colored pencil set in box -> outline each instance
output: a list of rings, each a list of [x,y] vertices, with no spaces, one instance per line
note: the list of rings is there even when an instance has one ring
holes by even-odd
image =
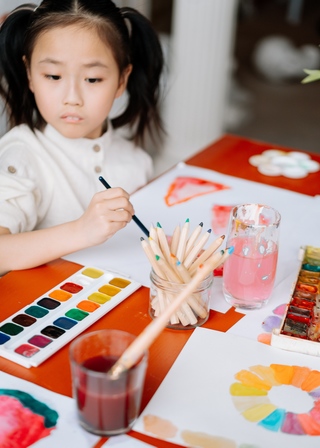
[[[189,218],[182,227],[176,226],[172,238],[168,238],[160,224],[150,228],[148,241],[141,237],[142,246],[151,264],[151,275],[149,313],[152,318],[159,316],[170,304],[179,293],[192,279],[200,265],[216,258],[215,266],[219,266],[224,260],[224,250],[216,252],[224,240],[224,235],[213,241],[206,250],[204,247],[211,236],[211,229],[203,233],[203,223],[200,223],[191,233]],[[209,304],[212,290],[213,274],[212,271],[199,285],[197,289],[181,306],[171,317],[167,327],[186,329],[201,325],[208,319],[209,311]]]
[[[303,250],[303,257],[297,279],[294,284],[293,291],[290,298],[280,329],[274,329],[272,334],[271,345],[284,349],[320,356],[320,255],[320,248],[316,248],[312,246],[306,246]]]

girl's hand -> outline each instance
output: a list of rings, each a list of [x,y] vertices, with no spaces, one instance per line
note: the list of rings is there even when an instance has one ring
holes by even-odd
[[[101,192],[94,195],[87,209],[81,217],[77,221],[77,226],[78,234],[87,248],[88,247],[100,244],[106,241],[118,231],[126,226],[131,220],[134,210],[132,205],[129,200],[129,194],[121,188],[112,188]]]

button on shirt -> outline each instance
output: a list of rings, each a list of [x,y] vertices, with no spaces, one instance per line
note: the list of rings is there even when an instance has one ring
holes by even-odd
[[[95,193],[104,189],[98,178],[101,173],[112,187],[120,187],[131,193],[148,182],[152,175],[152,161],[150,156],[144,151],[119,135],[108,122],[108,131],[97,139],[67,139],[48,124],[43,133],[39,131],[32,132],[26,125],[17,126],[7,133],[0,141],[0,226],[8,228],[13,233],[48,227],[76,219],[82,215]]]

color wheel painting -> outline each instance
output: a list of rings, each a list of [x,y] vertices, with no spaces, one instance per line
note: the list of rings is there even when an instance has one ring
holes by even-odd
[[[265,366],[259,365],[250,367],[250,370],[241,370],[234,376],[239,382],[233,383],[230,388],[230,393],[232,397],[234,405],[244,418],[250,422],[258,424],[268,430],[276,432],[280,432],[293,435],[303,435],[316,436],[320,435],[320,372],[316,370],[312,370],[306,367],[294,366],[278,364],[270,364],[270,366]],[[272,388],[279,388],[285,386],[292,386],[303,391],[311,397],[314,403],[309,412],[301,413],[297,413],[278,407],[271,402],[268,395]]]
[[[133,429],[139,432],[185,446],[203,448],[315,448],[320,446],[320,379],[319,358],[277,349],[253,340],[214,330],[198,327],[193,332],[160,386],[139,417]]]
[[[231,188],[222,184],[199,178],[184,176],[179,176],[174,179],[169,186],[166,194],[164,199],[167,206],[171,206],[179,204],[190,200],[196,197],[207,194]]]
[[[0,389],[0,446],[10,448],[23,448],[28,447],[41,439],[50,435],[51,431],[55,429],[58,418],[58,413],[54,410],[50,408],[45,404],[35,399],[27,393],[18,390],[10,389]]]

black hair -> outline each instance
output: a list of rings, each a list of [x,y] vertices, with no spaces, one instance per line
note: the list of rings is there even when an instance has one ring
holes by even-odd
[[[26,67],[30,64],[32,54],[37,39],[41,33],[56,27],[62,27],[77,24],[89,28],[93,28],[98,32],[99,36],[111,49],[119,68],[120,77],[130,63],[133,69],[127,83],[128,100],[125,110],[118,116],[111,120],[115,129],[129,124],[133,131],[132,138],[137,142],[142,142],[147,129],[153,135],[154,129],[160,136],[163,130],[161,117],[159,111],[160,89],[160,79],[164,64],[162,49],[158,37],[149,20],[136,10],[128,7],[119,8],[110,0],[43,0],[38,7],[34,4],[25,4],[12,11],[3,23],[0,29],[0,96],[3,98],[8,115],[10,128],[22,124],[27,124],[31,130],[42,129],[46,124],[37,107],[34,96],[29,87]]]

